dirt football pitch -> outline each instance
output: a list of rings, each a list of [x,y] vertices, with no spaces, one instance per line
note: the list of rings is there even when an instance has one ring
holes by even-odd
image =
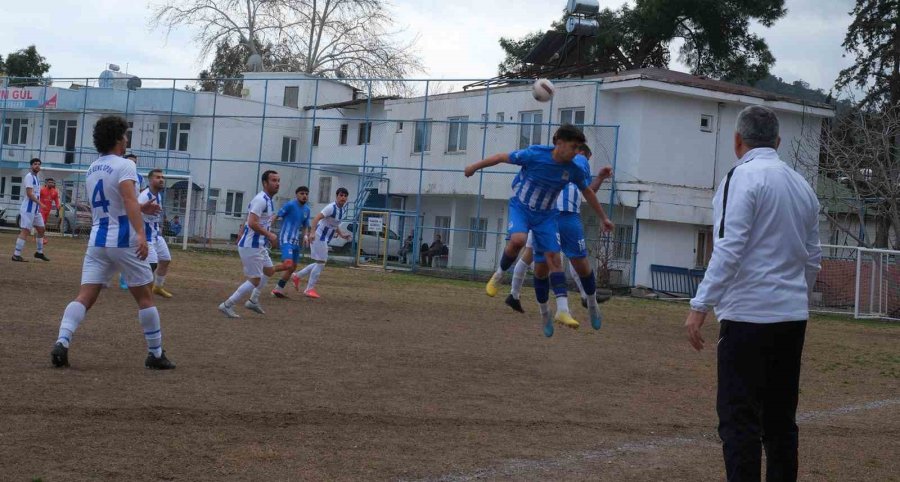
[[[715,322],[703,328],[708,348],[699,354],[690,349],[682,327],[687,305],[616,297],[604,306],[604,327],[594,333],[574,296],[574,314],[586,324],[576,331],[559,328],[552,339],[543,338],[530,288],[523,298],[527,314],[515,314],[502,303],[508,287],[496,298],[485,297],[482,284],[328,266],[320,279],[318,300],[304,299],[291,289],[287,300],[262,297],[265,317],[239,307],[240,320],[225,319],[215,308],[242,280],[237,256],[173,251],[174,259],[167,285],[176,297],[157,300],[162,319],[164,347],[178,369],[160,373],[142,368],[146,350],[132,298],[116,287],[104,291],[73,338],[69,369],[52,369],[49,356],[64,308],[77,292],[85,240],[53,238],[45,251],[52,262],[33,260],[33,240],[26,247],[27,264],[9,261],[15,236],[5,231],[0,238],[0,480],[43,481],[104,480],[603,480],[723,480],[724,472],[715,411]],[[804,352],[799,411],[801,480],[866,481],[900,480],[900,323],[863,322],[831,317],[811,320]]]

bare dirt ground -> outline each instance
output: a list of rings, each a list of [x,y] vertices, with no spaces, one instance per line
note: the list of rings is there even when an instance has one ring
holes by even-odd
[[[524,316],[510,311],[499,298],[486,298],[481,284],[327,267],[320,282],[321,300],[263,298],[266,317],[239,308],[242,320],[225,319],[215,308],[241,281],[238,257],[177,251],[167,284],[177,297],[157,300],[163,322],[164,348],[179,368],[167,373],[143,369],[146,350],[132,299],[116,288],[105,291],[73,339],[70,369],[52,369],[48,357],[64,307],[77,291],[85,241],[54,238],[46,250],[53,262],[10,262],[13,235],[0,236],[0,480],[8,480],[428,480],[722,480],[724,475],[715,417],[715,324],[705,327],[708,348],[700,355],[690,350],[682,330],[685,305],[617,298],[605,305],[604,329],[561,330],[551,340],[542,337],[529,292]],[[900,480],[900,325],[816,317],[809,325],[801,383],[801,480]],[[585,312],[577,305],[574,314],[584,320]]]

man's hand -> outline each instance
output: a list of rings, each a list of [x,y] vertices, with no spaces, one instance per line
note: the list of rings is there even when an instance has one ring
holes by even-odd
[[[270,244],[273,248],[277,248],[279,243],[278,242],[278,238],[274,233],[270,232],[266,233],[266,238],[269,240]]]
[[[611,232],[615,229],[615,225],[609,218],[605,218],[602,222],[603,225],[602,230],[605,233]]]
[[[352,235],[349,233],[341,233],[340,236],[342,238],[345,240],[349,240],[352,239]]]
[[[150,215],[155,215],[162,211],[162,206],[153,201],[142,204],[140,209],[142,213]]]
[[[308,247],[310,244],[310,240],[308,235],[304,235],[303,239],[303,243],[302,243],[304,247]]]
[[[609,166],[604,166],[604,167],[600,169],[597,176],[603,180],[605,180],[611,178],[613,174],[612,168]]]
[[[705,321],[707,313],[694,310],[691,309],[685,323],[686,330],[687,328],[688,339],[692,347],[699,352],[703,349],[705,342],[700,333],[700,330]]]
[[[473,176],[476,171],[476,169],[474,165],[469,165],[467,166],[466,166],[464,171],[465,177],[469,177]]]
[[[148,245],[145,236],[139,236],[139,242],[135,252],[140,259],[145,261],[148,256]]]

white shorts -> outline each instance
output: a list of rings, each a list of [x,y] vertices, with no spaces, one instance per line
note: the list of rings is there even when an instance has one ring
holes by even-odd
[[[167,244],[163,236],[158,236],[154,242],[148,242],[148,252],[147,263],[157,263],[161,261],[171,261],[171,255]]]
[[[106,284],[115,272],[121,272],[128,286],[133,287],[143,286],[152,283],[154,277],[148,262],[138,258],[134,247],[122,248],[100,247],[88,247],[83,264],[81,284]]]
[[[33,228],[41,227],[42,229],[45,225],[42,215],[38,212],[29,213],[20,211],[20,228],[29,230]]]
[[[533,249],[533,234],[529,229],[526,242],[525,247]]]
[[[313,260],[321,262],[326,262],[328,258],[328,242],[320,240],[315,240],[310,247],[310,256]]]
[[[274,266],[269,255],[268,249],[264,248],[249,248],[239,247],[238,251],[242,262],[244,274],[249,278],[258,278],[264,276],[263,268]]]

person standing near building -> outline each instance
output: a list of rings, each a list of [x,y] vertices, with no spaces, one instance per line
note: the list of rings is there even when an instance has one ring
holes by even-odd
[[[42,162],[38,157],[30,160],[30,170],[24,178],[25,196],[20,207],[20,233],[16,240],[15,249],[12,261],[19,262],[26,262],[21,255],[32,228],[36,231],[36,251],[33,257],[46,261],[51,261],[43,254],[43,247],[45,227],[44,220],[38,211],[41,205],[40,196],[40,181],[38,175],[41,169]]]
[[[164,206],[165,174],[159,169],[153,169],[148,173],[149,186],[140,193],[138,201],[142,209],[142,217],[144,221],[145,231],[148,243],[149,252],[147,260],[154,273],[155,281],[152,289],[153,293],[164,298],[172,298],[173,294],[164,288],[166,278],[171,260],[171,255],[165,237],[161,231],[162,227],[160,221],[162,217],[161,212],[150,214],[143,212],[145,205],[154,204],[160,207]]]
[[[814,285],[820,267],[821,253],[818,230],[819,204],[814,191],[804,178],[781,160],[776,151],[780,143],[778,118],[771,109],[752,105],[739,113],[734,140],[734,151],[739,160],[720,185],[713,200],[713,214],[717,234],[709,266],[694,298],[685,325],[691,346],[699,351],[705,344],[700,332],[710,307],[714,307],[720,323],[717,347],[718,369],[717,409],[727,477],[729,481],[761,481],[761,451],[766,450],[766,481],[796,481],[798,469],[798,429],[796,422],[801,357],[808,315],[809,292]]]
[[[46,226],[49,215],[54,205],[55,205],[58,219],[61,224],[63,223],[59,196],[54,179],[50,178],[45,180],[45,186],[41,188],[39,199],[41,200],[40,212],[45,226]],[[45,238],[44,243],[47,244],[49,240]]]

